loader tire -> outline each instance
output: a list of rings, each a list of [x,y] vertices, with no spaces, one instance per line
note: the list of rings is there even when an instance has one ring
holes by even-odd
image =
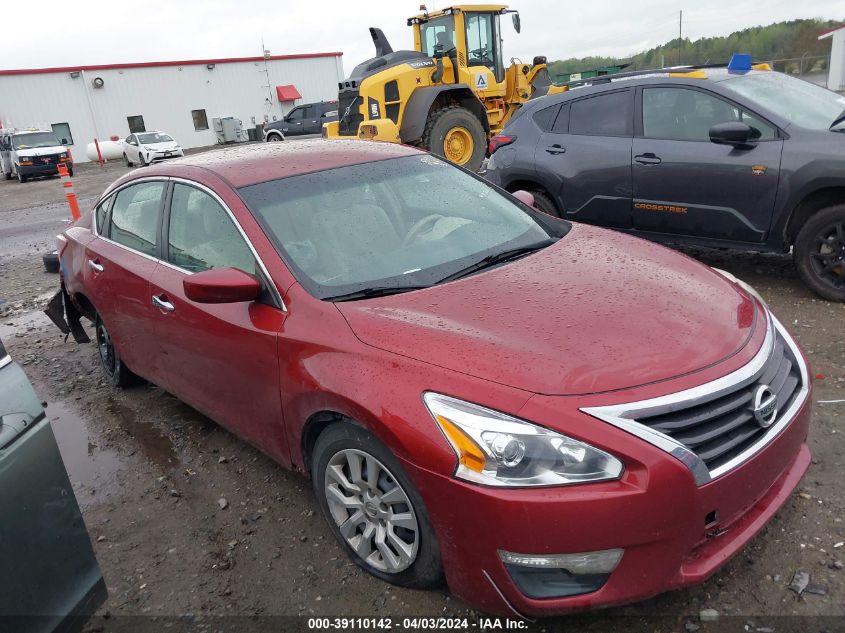
[[[458,106],[449,106],[436,111],[430,115],[426,124],[421,143],[423,148],[454,163],[474,172],[479,170],[486,154],[487,138],[482,124],[474,114],[465,108]]]

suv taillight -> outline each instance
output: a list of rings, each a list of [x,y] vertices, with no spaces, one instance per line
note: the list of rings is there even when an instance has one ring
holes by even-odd
[[[489,143],[488,149],[488,153],[491,155],[500,148],[511,144],[517,140],[517,136],[510,136],[500,135],[492,138]]]

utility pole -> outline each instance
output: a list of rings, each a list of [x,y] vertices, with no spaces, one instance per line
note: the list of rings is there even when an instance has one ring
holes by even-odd
[[[680,66],[681,64],[681,56],[682,34],[682,9],[679,12],[679,39],[677,53],[677,65]]]

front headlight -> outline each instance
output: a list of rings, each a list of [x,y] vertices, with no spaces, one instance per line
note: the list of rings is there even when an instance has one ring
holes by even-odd
[[[486,485],[504,487],[550,486],[619,479],[624,465],[616,458],[594,447],[564,435],[484,407],[428,391],[423,396],[423,401],[459,458],[455,474],[458,478]]]

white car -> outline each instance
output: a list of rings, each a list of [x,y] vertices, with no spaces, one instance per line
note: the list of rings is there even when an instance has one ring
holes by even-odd
[[[184,152],[181,146],[168,134],[158,131],[148,131],[130,134],[123,141],[123,157],[127,166],[139,165],[143,166],[166,159],[184,156]]]

